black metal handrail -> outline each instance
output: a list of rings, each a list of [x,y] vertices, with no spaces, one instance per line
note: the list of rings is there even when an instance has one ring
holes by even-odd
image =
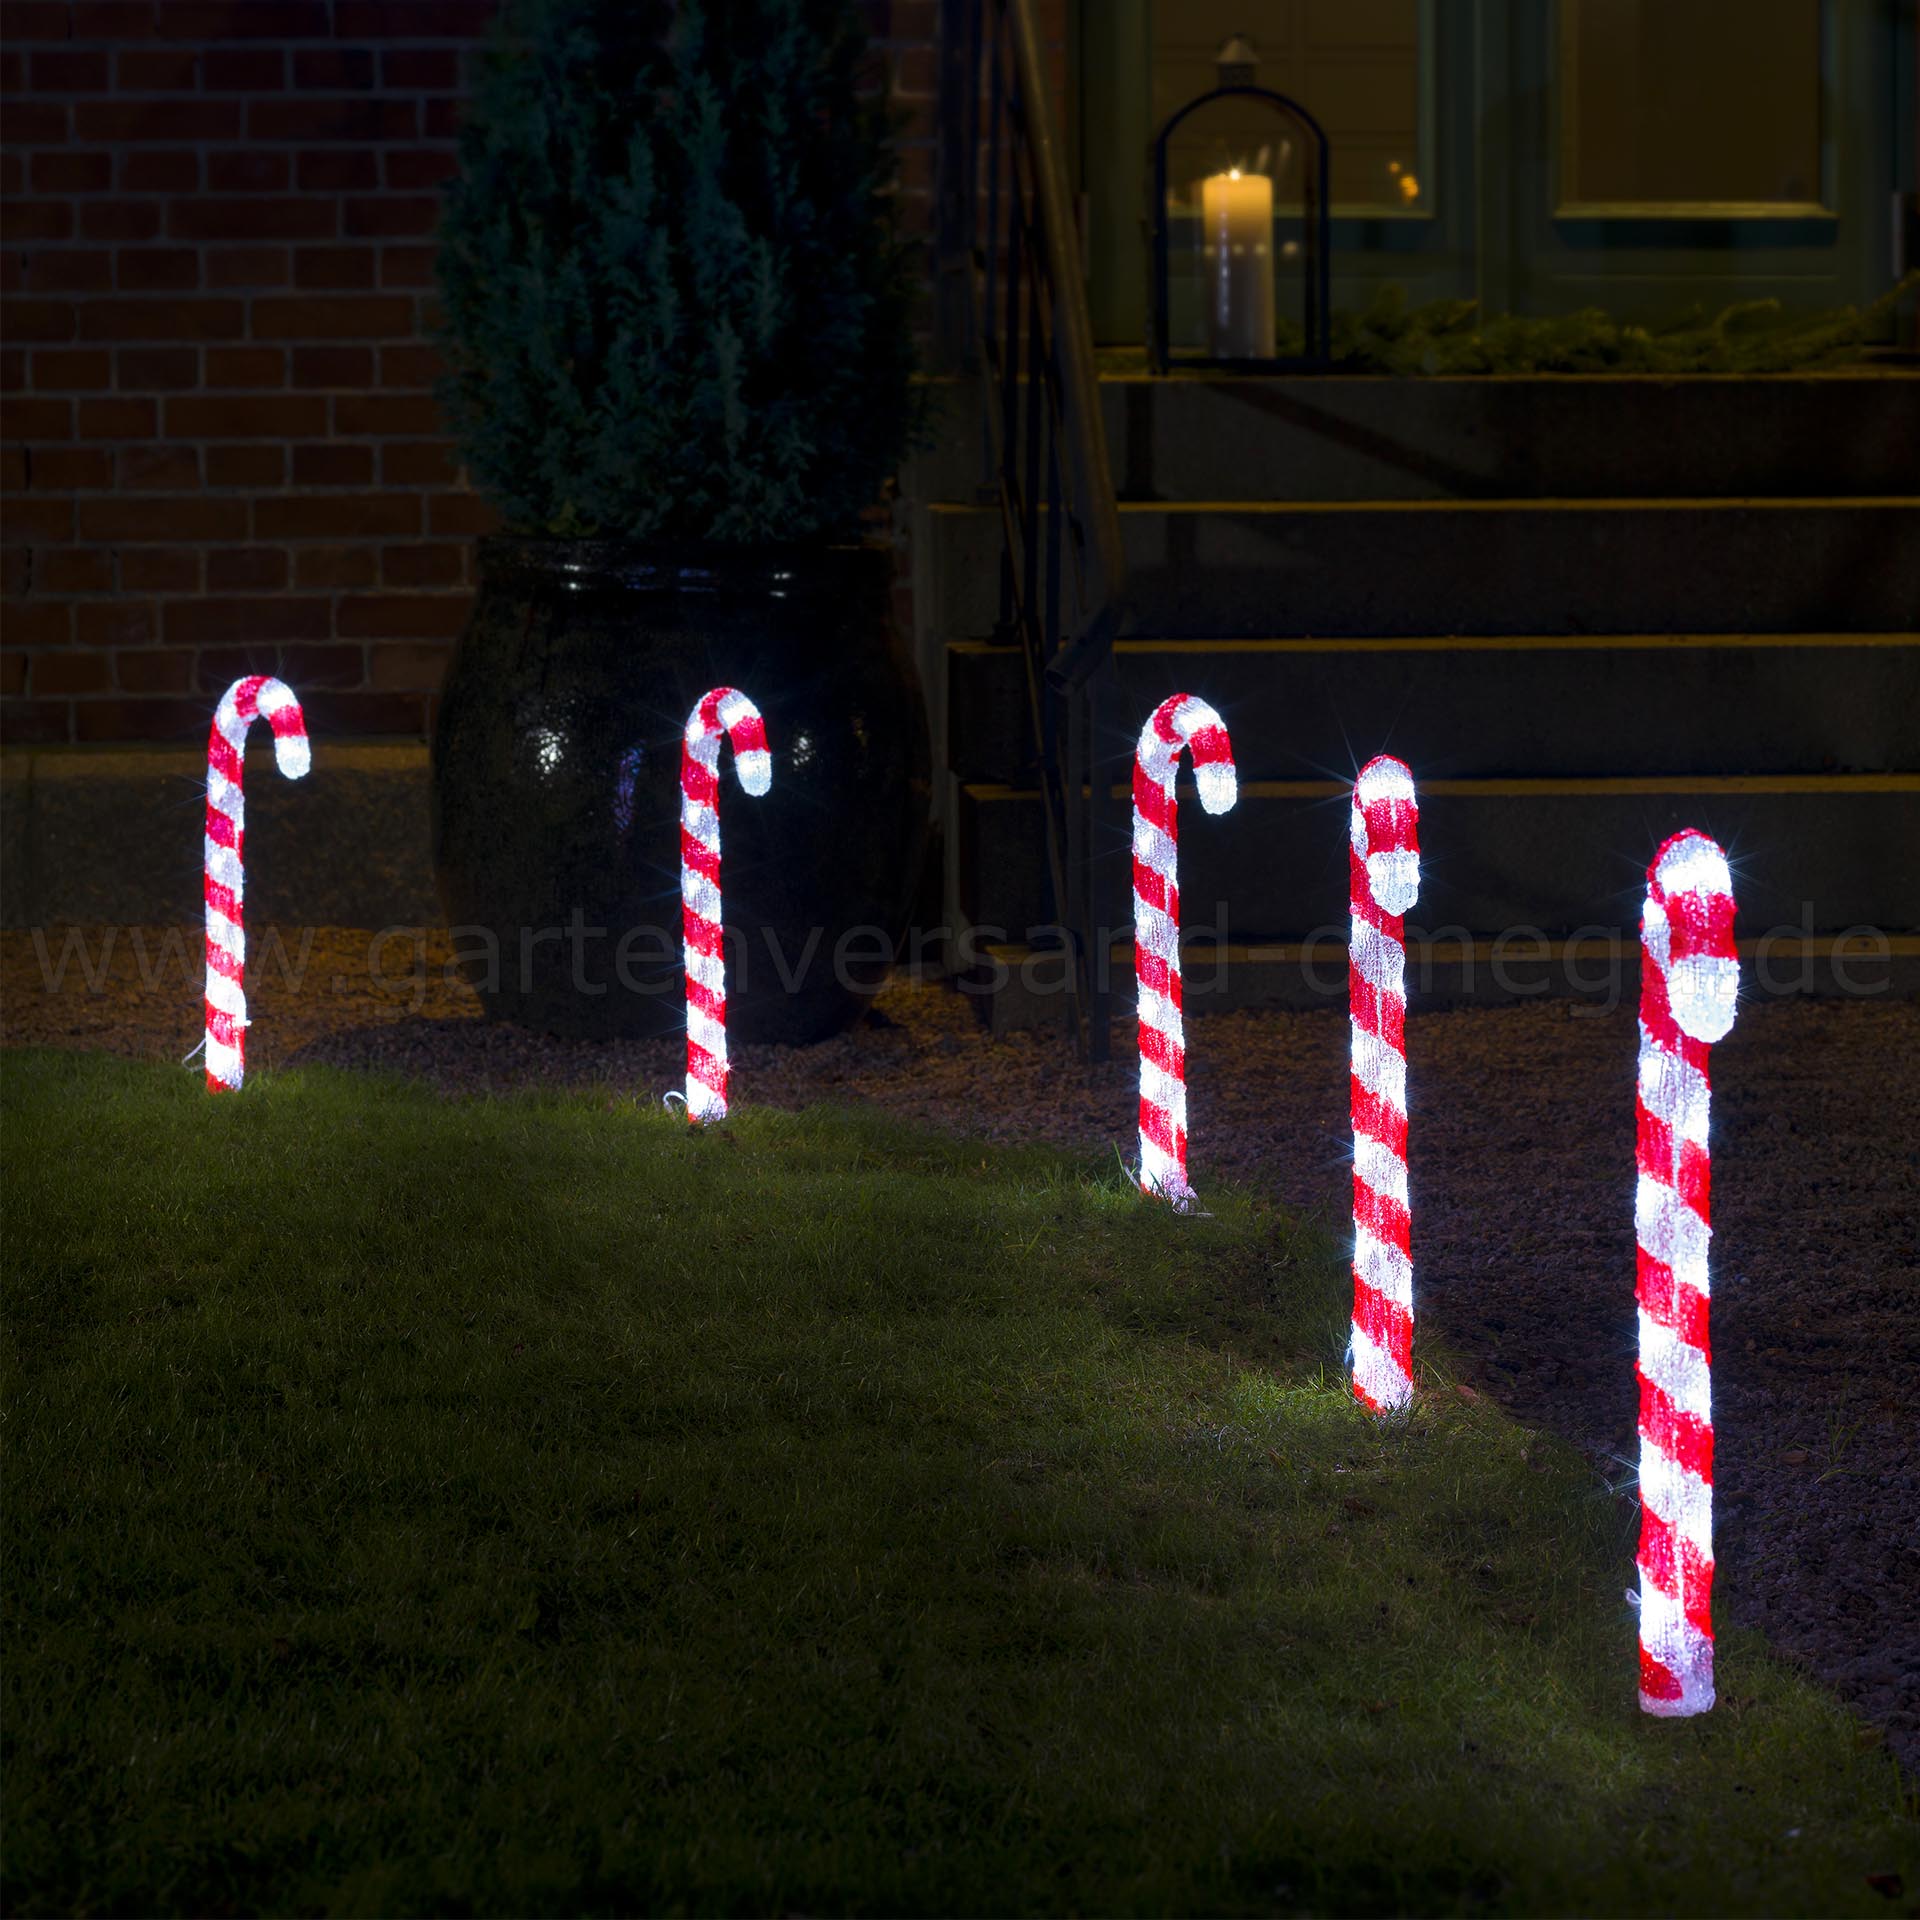
[[[1113,652],[1124,605],[1125,560],[1101,410],[1089,309],[1066,169],[1031,0],[945,0],[943,19],[940,220],[942,327],[951,358],[980,379],[979,396],[1003,529],[998,636],[1022,648],[1056,922],[1073,951],[1070,1015],[1076,1046],[1086,1058],[1105,1058],[1109,1028],[1110,876],[1124,870],[1112,796],[1116,711]]]

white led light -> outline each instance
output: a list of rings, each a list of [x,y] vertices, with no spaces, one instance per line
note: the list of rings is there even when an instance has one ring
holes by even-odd
[[[725,1025],[725,969],[721,902],[718,763],[722,735],[732,739],[736,776],[746,793],[761,797],[771,788],[771,762],[763,719],[754,702],[733,688],[712,688],[694,707],[684,731],[681,770],[681,880],[687,1032],[686,1106],[691,1123],[702,1124],[726,1118],[729,1069]]]
[[[1219,716],[1205,701],[1175,694],[1158,707],[1143,728],[1136,753],[1133,821],[1134,947],[1138,997],[1140,1186],[1184,1212],[1194,1204],[1186,1166],[1185,1060],[1179,941],[1176,772],[1182,752],[1190,752],[1203,809],[1216,816],[1236,804],[1237,783],[1228,734]]]
[[[1353,790],[1349,821],[1350,925],[1349,978],[1353,1156],[1354,1301],[1351,1333],[1352,1385],[1356,1398],[1376,1413],[1402,1407],[1412,1398],[1411,1352],[1413,1327],[1410,1197],[1406,1165],[1405,964],[1403,916],[1418,897],[1417,795],[1410,769],[1391,756],[1378,756],[1361,769]]]
[[[1639,1350],[1641,1532],[1639,1550],[1640,1705],[1648,1714],[1679,1718],[1703,1713],[1714,1705],[1714,1640],[1711,1621],[1713,1441],[1708,1335],[1710,1238],[1708,1148],[1710,1105],[1707,1046],[1732,1028],[1738,985],[1731,875],[1720,847],[1690,829],[1665,842],[1650,867],[1642,927],[1642,983],[1637,1094],[1638,1173],[1635,1200]]]
[[[248,1020],[244,986],[244,756],[246,735],[255,718],[266,718],[271,726],[276,766],[285,778],[300,779],[311,769],[310,747],[300,704],[287,685],[269,676],[253,675],[235,681],[220,699],[209,735],[207,797],[203,851],[203,886],[206,956],[204,1064],[209,1091],[239,1090],[244,1081],[244,1040]]]

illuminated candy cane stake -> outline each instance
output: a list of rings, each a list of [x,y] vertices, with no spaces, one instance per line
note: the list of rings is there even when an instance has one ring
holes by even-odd
[[[220,700],[209,735],[203,881],[206,951],[204,1060],[208,1090],[239,1090],[244,1078],[244,1036],[248,1020],[244,986],[245,943],[243,921],[244,749],[247,730],[258,716],[270,721],[277,767],[283,776],[298,780],[310,770],[310,748],[301,707],[292,691],[278,679],[254,674],[234,682]]]
[[[1410,770],[1396,758],[1379,755],[1362,769],[1353,792],[1350,816],[1350,1087],[1353,1146],[1354,1303],[1351,1338],[1354,1395],[1374,1413],[1404,1406],[1410,1399],[1413,1314],[1407,1150],[1404,915],[1418,894],[1417,800]]]
[[[1688,829],[1667,840],[1652,862],[1642,924],[1642,986],[1638,1077],[1636,1202],[1641,1530],[1639,1552],[1640,1705],[1649,1714],[1688,1717],[1714,1705],[1711,1594],[1713,1568],[1709,1305],[1709,1045],[1731,1030],[1739,973],[1732,935],[1734,904],[1727,860],[1714,840]]]
[[[1202,804],[1209,814],[1222,814],[1236,803],[1237,783],[1229,736],[1218,714],[1207,703],[1186,694],[1164,700],[1145,724],[1137,748],[1133,787],[1134,941],[1138,1004],[1140,1186],[1186,1212],[1194,1201],[1186,1170],[1186,1106],[1177,850],[1176,772],[1182,749],[1190,750]]]
[[[685,727],[682,758],[681,873],[687,1031],[686,1102],[691,1123],[721,1121],[727,1116],[728,1060],[725,1027],[725,969],[721,914],[718,762],[722,734],[731,736],[739,785],[750,795],[763,796],[770,788],[771,764],[763,718],[753,702],[735,689],[724,687],[711,690],[697,703]]]

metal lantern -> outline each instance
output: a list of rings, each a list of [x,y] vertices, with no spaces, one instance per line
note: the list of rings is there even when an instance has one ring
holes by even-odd
[[[1176,111],[1158,131],[1152,146],[1152,354],[1155,371],[1199,367],[1268,372],[1325,364],[1329,351],[1330,264],[1329,149],[1322,127],[1299,102],[1256,83],[1258,52],[1244,36],[1233,35],[1218,52],[1219,85]]]

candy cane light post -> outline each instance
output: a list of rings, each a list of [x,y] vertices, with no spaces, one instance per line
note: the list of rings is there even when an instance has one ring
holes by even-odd
[[[1134,943],[1138,1006],[1140,1185],[1145,1192],[1167,1199],[1177,1211],[1189,1211],[1194,1201],[1186,1170],[1186,1105],[1177,849],[1176,773],[1182,750],[1190,751],[1203,808],[1215,816],[1232,809],[1238,794],[1229,735],[1218,714],[1203,701],[1182,693],[1166,699],[1146,722],[1137,747],[1133,785]]]
[[[246,734],[255,718],[265,717],[271,726],[277,770],[290,780],[304,777],[310,769],[310,748],[302,710],[293,692],[279,679],[254,674],[234,682],[220,700],[209,735],[203,883],[206,947],[204,1062],[209,1091],[240,1090],[244,1076],[244,1041],[248,1018],[244,987],[244,755]]]
[[[1728,864],[1720,846],[1703,834],[1686,829],[1662,845],[1649,870],[1642,929],[1642,982],[1637,1100],[1637,1185],[1636,1202],[1641,1530],[1638,1552],[1640,1704],[1650,1714],[1678,1717],[1704,1713],[1714,1704],[1711,1593],[1713,1568],[1709,1305],[1709,1046],[1732,1029],[1739,973],[1732,935],[1734,905]]]
[[[745,792],[760,797],[770,789],[771,763],[763,717],[752,701],[730,686],[705,693],[692,711],[684,731],[681,767],[681,876],[687,1031],[686,1105],[691,1123],[702,1124],[726,1119],[729,1070],[725,1026],[725,967],[721,914],[718,762],[722,734],[731,737],[737,777]]]
[[[1354,786],[1350,815],[1350,1087],[1353,1152],[1354,1303],[1351,1336],[1353,1393],[1372,1412],[1405,1407],[1412,1395],[1411,1357],[1413,1313],[1407,1149],[1404,917],[1418,894],[1417,800],[1411,772],[1399,759],[1380,755],[1364,766]]]

